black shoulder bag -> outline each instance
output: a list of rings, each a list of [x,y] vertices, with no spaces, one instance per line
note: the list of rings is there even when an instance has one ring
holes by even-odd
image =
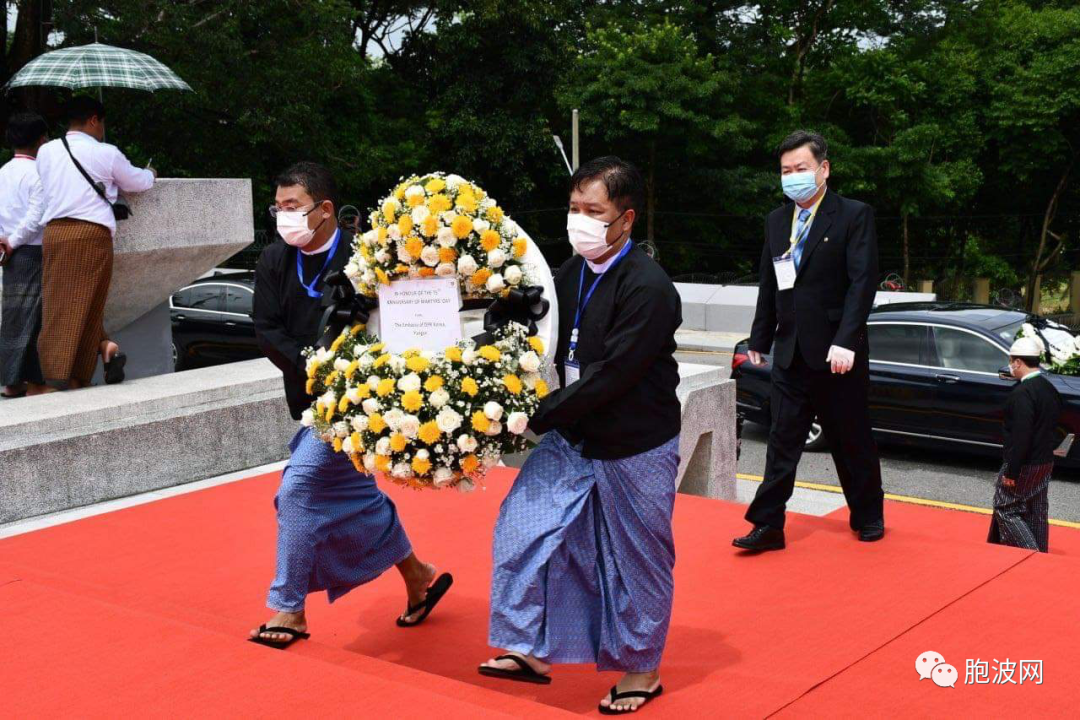
[[[110,207],[116,220],[121,221],[128,219],[132,214],[131,209],[126,200],[119,194],[116,202],[110,202],[107,197],[103,183],[93,181],[93,179],[74,156],[65,137],[61,137],[62,142],[74,164],[79,171],[95,191]]]

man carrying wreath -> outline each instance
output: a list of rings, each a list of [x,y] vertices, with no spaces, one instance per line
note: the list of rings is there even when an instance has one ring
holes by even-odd
[[[619,714],[635,710],[661,694],[659,667],[671,615],[674,559],[672,517],[679,460],[680,405],[675,392],[679,381],[674,333],[681,323],[680,297],[664,271],[629,238],[642,203],[645,183],[637,168],[610,155],[584,164],[572,175],[567,230],[577,255],[560,268],[555,278],[560,316],[556,363],[563,387],[545,397],[528,425],[534,432],[547,434],[526,461],[502,506],[495,530],[489,644],[506,652],[480,666],[480,674],[547,685],[552,663],[595,663],[599,671],[617,670],[626,673],[599,704],[602,714]]]
[[[277,570],[266,605],[277,614],[251,633],[251,641],[281,649],[308,636],[304,607],[308,593],[325,589],[331,602],[395,565],[404,579],[408,601],[407,611],[396,620],[404,628],[422,623],[453,582],[449,573],[436,578],[435,567],[416,558],[393,503],[378,487],[373,476],[359,471],[345,453],[335,452],[305,422],[290,444],[291,455],[275,499],[278,521]],[[278,177],[275,204],[270,208],[280,238],[264,250],[257,264],[253,316],[258,344],[284,375],[286,396],[293,418],[300,421],[313,399],[307,392],[304,349],[316,343],[322,312],[322,291],[327,275],[344,268],[352,252],[352,235],[339,229],[336,217],[337,191],[333,178],[325,166],[301,161]]]

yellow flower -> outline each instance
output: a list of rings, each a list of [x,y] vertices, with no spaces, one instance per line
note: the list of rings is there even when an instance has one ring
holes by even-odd
[[[451,346],[446,349],[444,354],[447,359],[453,362],[461,362],[462,356],[461,348],[457,346]]]
[[[333,417],[335,409],[335,405],[331,405],[326,408],[326,413],[324,417],[325,422],[330,423]]]
[[[345,372],[345,376],[347,380],[351,380],[357,371],[359,367],[359,360],[353,360],[347,368]]]
[[[340,349],[345,340],[347,336],[343,333],[336,338],[333,342],[330,348],[330,352],[335,353]]]
[[[338,371],[333,371],[335,372],[330,373],[325,380],[325,384],[328,388],[335,383],[338,378],[340,374]]]
[[[541,379],[536,382],[535,388],[536,396],[542,399],[549,393],[549,389],[547,383]]]
[[[381,226],[376,229],[377,236],[377,240],[379,244],[384,246],[388,244],[389,238],[387,227]]]
[[[307,374],[308,379],[315,378],[317,372],[321,364],[317,362],[312,362]]]
[[[480,356],[492,362],[498,362],[501,358],[501,353],[495,346],[489,345],[485,345],[480,348],[478,352]]]
[[[441,192],[446,186],[445,180],[435,177],[427,182],[424,187],[427,192],[433,194]]]
[[[315,407],[315,413],[320,417],[324,416],[325,409],[324,405],[321,400],[316,402]]]
[[[502,379],[503,384],[511,394],[518,395],[522,390],[522,381],[515,375],[511,374],[506,376]]]
[[[407,445],[407,439],[402,435],[398,433],[393,433],[390,437],[390,447],[395,452],[402,452]]]
[[[425,218],[421,226],[421,233],[426,237],[432,237],[437,233],[439,226],[439,222],[436,215],[430,215]]]
[[[419,439],[428,445],[432,445],[438,441],[442,433],[435,421],[429,421],[421,425],[418,432]]]
[[[350,403],[348,396],[343,396],[338,404],[338,412],[344,413],[347,409]]]
[[[368,348],[368,351],[373,354],[377,353],[382,351],[384,347],[384,343],[379,342],[373,345]]]
[[[415,348],[407,349],[400,353],[401,357],[408,359],[416,356],[420,353],[419,349]]]
[[[454,234],[457,239],[463,239],[469,236],[473,229],[472,221],[468,218],[461,215],[456,215],[451,223],[451,228]]]
[[[428,199],[428,208],[433,215],[438,215],[450,209],[452,205],[451,201],[448,196],[442,193],[437,194]]]
[[[482,410],[476,410],[471,417],[471,427],[478,432],[483,433],[489,429],[490,425],[490,421],[486,416]]]
[[[372,367],[376,369],[381,367],[387,363],[390,358],[390,354],[382,354],[373,361]]]
[[[372,432],[377,434],[382,432],[387,426],[385,421],[381,414],[375,413],[369,416],[368,429]]]
[[[519,237],[513,241],[513,253],[515,257],[520,258],[526,254],[527,248],[527,239],[524,237]]]
[[[360,434],[357,432],[353,432],[350,437],[353,451],[356,458],[364,449]]]
[[[393,392],[395,383],[393,379],[389,378],[384,378],[379,381],[376,392],[379,397],[384,397]]]
[[[461,383],[461,391],[474,398],[478,392],[478,386],[475,380],[469,377],[465,377]]]
[[[436,375],[430,377],[425,381],[424,388],[427,392],[433,392],[444,386],[444,379],[440,376]]]
[[[423,241],[419,238],[414,236],[408,238],[405,244],[405,248],[414,259],[419,259],[424,247]]]
[[[475,213],[477,208],[477,197],[469,190],[458,193],[455,205],[468,213]]]
[[[363,399],[370,397],[371,389],[366,383],[356,386],[356,390],[362,400]]]
[[[440,247],[438,251],[440,262],[447,263],[452,263],[456,261],[457,257],[457,252],[452,248]]]
[[[357,335],[366,328],[365,323],[356,323],[351,327],[350,331],[350,335],[355,337]]]
[[[479,460],[475,455],[471,454],[461,458],[461,470],[467,474],[475,472],[479,466]]]
[[[481,245],[485,251],[489,252],[495,249],[499,246],[501,238],[497,231],[489,229],[482,233],[480,241]]]
[[[532,336],[528,338],[528,342],[531,348],[537,353],[541,355],[545,352],[544,344],[542,340],[537,336]]]
[[[383,215],[387,223],[391,223],[395,222],[396,216],[394,206],[389,200],[383,204],[382,209]]]
[[[406,190],[411,181],[412,180],[407,180],[400,183],[395,189],[393,193],[394,197],[399,201],[404,199],[405,190]]]
[[[430,471],[432,464],[430,460],[417,457],[414,457],[411,463],[412,470],[418,475],[424,476]]]
[[[428,360],[418,354],[408,358],[405,366],[413,372],[420,373],[426,370],[430,364]]]
[[[421,408],[423,404],[423,399],[421,394],[416,391],[410,391],[403,394],[401,398],[401,403],[404,410],[411,412],[415,412]]]
[[[350,458],[355,468],[359,473],[363,474],[367,472],[367,471],[364,465],[362,456],[358,453],[354,453]]]
[[[406,214],[401,216],[398,220],[397,225],[402,235],[407,235],[413,230],[413,222],[411,216]]]
[[[390,470],[391,462],[391,457],[384,455],[376,455],[375,461],[376,469],[382,472],[387,472]]]
[[[488,220],[494,224],[499,224],[503,218],[504,212],[499,206],[494,206],[489,208],[486,214]]]
[[[333,441],[333,448],[335,453],[340,453],[342,450],[342,446],[343,442],[341,438],[335,437]]]
[[[415,193],[407,196],[407,200],[410,207],[415,207],[424,203],[427,196],[423,193]]]
[[[376,267],[374,270],[376,276],[379,282],[384,285],[389,285],[390,282],[388,277],[384,271],[380,268]]]
[[[484,286],[491,275],[491,271],[487,268],[482,268],[478,270],[471,276],[470,281],[474,287],[480,288]]]
[[[313,378],[307,379],[306,388],[306,392],[309,396],[314,394],[315,383],[317,381]]]

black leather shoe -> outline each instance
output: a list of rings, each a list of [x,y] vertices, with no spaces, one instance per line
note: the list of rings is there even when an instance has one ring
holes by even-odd
[[[882,539],[885,533],[884,520],[876,520],[868,523],[859,530],[859,540],[865,542],[873,542]]]
[[[733,546],[746,550],[757,551],[779,550],[785,548],[785,538],[783,530],[764,525],[757,525],[747,536],[736,538],[732,541]]]

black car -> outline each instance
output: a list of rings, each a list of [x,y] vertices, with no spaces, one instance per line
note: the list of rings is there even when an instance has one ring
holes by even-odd
[[[1024,312],[991,306],[937,302],[893,304],[876,307],[869,316],[870,372],[870,417],[876,439],[960,449],[1001,456],[1002,422],[1005,399],[1016,383],[1008,371],[1008,350],[1021,326],[1033,317]],[[762,367],[750,364],[745,340],[736,346],[732,362],[732,378],[736,380],[738,410],[748,421],[766,425],[770,424],[770,354]],[[1080,378],[1046,373],[1066,403],[1058,431],[1063,440],[1068,433],[1080,433]],[[815,423],[807,440],[807,449],[816,450],[826,445],[819,425]],[[1080,454],[1075,443],[1068,456],[1058,462],[1065,466],[1080,467]]]
[[[219,274],[198,280],[173,294],[170,300],[174,362],[177,370],[264,357],[257,344],[252,317],[254,285],[254,273]]]

